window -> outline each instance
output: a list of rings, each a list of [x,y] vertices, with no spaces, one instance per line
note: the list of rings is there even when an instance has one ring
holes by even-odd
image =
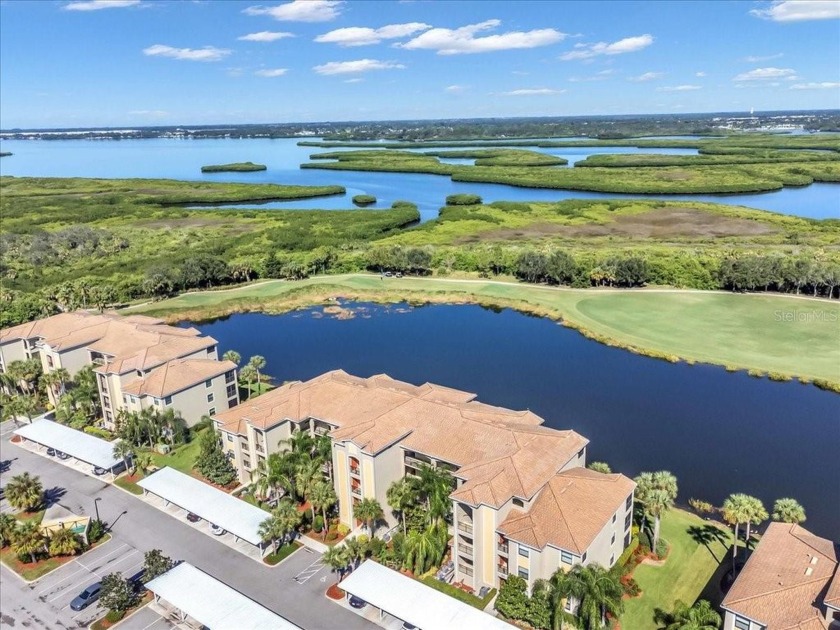
[[[230,384],[232,385],[228,385],[226,389],[226,393],[228,398],[232,398],[236,396],[236,388],[235,384]]]
[[[106,407],[110,407],[110,400],[108,396],[103,396],[103,405]]]
[[[615,523],[617,519],[617,515],[615,513],[612,518],[612,523]]]
[[[52,368],[54,365],[53,357],[49,355],[46,356],[48,367]]]
[[[205,381],[205,387],[208,388],[212,387],[212,379],[209,379]]]
[[[233,438],[232,434],[228,433],[226,434],[227,440],[227,441],[232,442],[233,442]]]
[[[626,500],[625,507],[626,510],[630,510],[632,505],[633,498],[632,494],[628,496]]]
[[[207,354],[209,355],[213,355],[216,351],[216,347],[214,346],[211,347],[207,349]]]
[[[169,406],[170,405],[172,404],[172,398],[171,396],[167,396],[164,400],[165,405]]]
[[[212,416],[216,414],[216,408],[214,407],[212,408],[210,408],[208,412],[209,415]]]
[[[207,394],[207,402],[209,403],[214,401],[214,393],[212,392]]]
[[[615,533],[613,533],[611,539],[611,545],[614,545],[615,541]]]
[[[735,616],[734,627],[740,630],[750,630],[751,624],[749,620],[739,616]]]
[[[529,552],[528,548],[521,546],[523,545],[518,545],[518,555],[527,558],[529,558]]]
[[[524,507],[524,503],[521,499],[515,498],[513,498],[512,502],[514,506],[520,507]]]
[[[629,529],[631,525],[632,517],[632,513],[628,512],[625,518],[624,527],[625,530]]]
[[[574,557],[571,553],[565,551],[561,551],[561,561],[565,564],[571,565],[573,563]]]
[[[568,612],[572,612],[572,602],[571,598],[567,598],[565,602],[564,609]]]
[[[225,374],[225,379],[226,383],[233,383],[235,378],[233,369]]]
[[[131,395],[130,398],[131,402],[133,403],[137,403],[137,399],[138,400],[136,396]]]
[[[580,458],[584,457],[585,449],[582,449],[578,452],[577,457]]]
[[[582,563],[586,561],[587,555],[587,554],[585,551],[581,559],[581,561]]]
[[[529,573],[527,569],[523,568],[519,568],[518,571],[518,576],[522,578],[527,581],[529,578]]]
[[[611,555],[609,563],[609,567],[612,567],[614,563],[615,560],[614,555]]]
[[[246,468],[250,468],[251,466],[250,459],[246,458],[243,458],[243,466]]]
[[[111,412],[110,411],[106,411],[105,415],[107,420],[110,422],[114,421],[113,420],[113,417]]]
[[[128,395],[123,395],[123,400],[126,405],[129,401],[129,399]]]

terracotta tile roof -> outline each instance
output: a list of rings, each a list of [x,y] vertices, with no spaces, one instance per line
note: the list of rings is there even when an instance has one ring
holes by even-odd
[[[236,368],[236,364],[230,361],[219,361],[212,359],[178,359],[168,362],[153,370],[146,377],[137,379],[122,387],[122,392],[139,396],[147,395],[157,398],[162,398],[183,390],[225,373]]]
[[[441,459],[460,467],[455,475],[467,481],[452,496],[474,505],[485,503],[498,507],[513,495],[529,498],[553,475],[569,462],[588,442],[574,431],[558,431],[539,426],[543,420],[529,411],[514,411],[475,402],[473,394],[430,384],[417,386],[379,375],[364,379],[339,370],[327,373],[306,382],[290,383],[216,416],[224,430],[244,434],[246,422],[264,430],[285,420],[300,421],[312,417],[332,424],[331,437],[337,441],[350,441],[373,455],[398,441],[402,447]]]
[[[811,629],[826,628],[819,607],[822,592],[832,593],[840,558],[840,546],[827,539],[817,537],[798,525],[779,523],[771,523],[721,605],[726,609],[760,623],[768,630]]]
[[[556,474],[543,488],[531,507],[526,511],[513,510],[499,526],[498,531],[513,540],[538,549],[551,545],[581,555],[587,550],[603,528],[623,505],[634,490],[635,482],[620,474],[605,474],[579,467]]]

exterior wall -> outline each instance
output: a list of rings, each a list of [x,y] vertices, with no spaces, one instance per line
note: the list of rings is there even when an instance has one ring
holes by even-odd
[[[250,472],[244,468],[241,447],[241,438],[236,434],[222,430],[218,423],[216,427],[222,438],[222,449],[227,457],[230,459],[237,472],[240,482],[246,483],[250,480]]]
[[[560,469],[560,472],[571,469],[579,467],[585,467],[586,463],[586,448],[584,447],[577,455],[571,458],[567,464]]]
[[[472,586],[476,584],[476,570],[474,557],[475,549],[475,538],[476,531],[475,520],[480,516],[470,506],[453,501],[453,522],[454,542],[452,548],[453,559],[455,567],[455,581],[464,583]],[[463,570],[465,566],[471,568],[472,574]],[[471,546],[473,551],[468,551]]]
[[[30,356],[26,347],[25,341],[21,339],[15,340],[0,344],[0,370],[5,372],[8,366],[13,362],[27,360]]]
[[[333,450],[334,480],[335,489],[339,502],[339,513],[340,521],[346,525],[352,526],[351,519],[352,521],[350,483],[348,455],[343,445],[335,444]]]
[[[91,364],[90,354],[86,347],[75,348],[64,351],[56,351],[45,344],[42,348],[42,364],[45,371],[50,371],[62,367],[68,371],[71,377],[76,375],[80,370],[86,366]],[[49,361],[48,357],[52,358],[53,365],[49,368]]]
[[[725,611],[725,614],[723,626],[723,630],[738,630],[735,625],[736,615],[729,611]],[[748,619],[744,617],[740,617],[743,619],[750,622],[750,626],[749,630],[764,630],[765,626],[763,626]]]
[[[621,555],[625,548],[625,539],[632,526],[632,499],[628,510],[623,503],[613,516],[614,520],[609,520],[587,549],[587,556],[585,564],[597,563],[610,569]],[[626,517],[629,513],[631,524],[625,530]]]
[[[384,518],[389,528],[397,525],[399,521],[393,513],[387,502],[387,491],[391,484],[404,477],[404,451],[399,445],[394,445],[377,454],[373,461],[373,494],[364,496],[373,496],[383,508]]]

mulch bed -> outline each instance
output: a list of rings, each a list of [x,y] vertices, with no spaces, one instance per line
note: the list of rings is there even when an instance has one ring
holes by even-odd
[[[345,597],[345,593],[337,584],[333,584],[328,588],[326,592],[326,596],[334,600],[340,600]]]

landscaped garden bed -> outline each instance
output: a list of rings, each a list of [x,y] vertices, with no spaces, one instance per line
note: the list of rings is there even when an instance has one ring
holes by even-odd
[[[281,547],[275,552],[270,553],[263,558],[264,563],[270,566],[274,566],[278,564],[283,560],[304,545],[296,541],[292,542]]]
[[[482,598],[468,592],[454,585],[437,580],[433,575],[418,579],[419,581],[430,587],[478,609],[483,610],[490,602],[496,594],[496,588],[492,589]]]
[[[79,554],[49,557],[40,559],[34,563],[20,561],[10,547],[5,547],[0,550],[0,561],[10,569],[26,581],[31,582],[36,580],[56,569],[80,557],[85,553],[108,542],[111,538],[110,534],[106,534],[103,538],[98,541]]]

